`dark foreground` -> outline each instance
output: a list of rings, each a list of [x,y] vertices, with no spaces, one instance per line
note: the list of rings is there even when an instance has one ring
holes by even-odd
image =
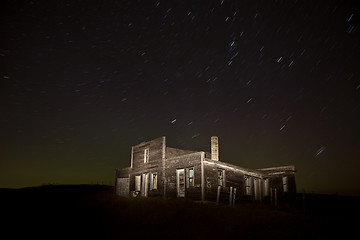
[[[141,239],[258,239],[262,238],[271,239],[322,239],[338,237],[345,239],[356,233],[359,221],[359,215],[358,198],[312,195],[307,196],[307,214],[302,213],[298,206],[286,209],[275,209],[269,206],[240,203],[236,208],[230,208],[224,205],[204,204],[175,199],[170,200],[156,199],[127,199],[115,196],[111,186],[87,185],[49,186],[19,189],[0,189],[1,218],[2,222],[0,239],[7,239]]]

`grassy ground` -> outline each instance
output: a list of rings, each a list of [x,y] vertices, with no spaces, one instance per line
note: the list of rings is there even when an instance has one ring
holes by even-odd
[[[173,199],[128,199],[115,196],[111,186],[91,185],[81,185],[53,186],[49,185],[35,188],[13,189],[0,189],[0,206],[2,222],[1,233],[9,237],[3,239],[98,239],[126,239],[143,237],[149,239],[258,239],[262,238],[273,239],[321,239],[338,237],[346,238],[355,232],[358,222],[358,211],[347,206],[346,212],[342,211],[338,204],[335,209],[331,201],[327,206],[325,198],[316,204],[323,207],[325,211],[316,212],[317,206],[311,201],[311,212],[304,214],[296,210],[286,211],[264,206],[249,204],[238,204],[236,208],[232,208],[222,205],[196,203],[185,200]],[[343,205],[351,200],[343,200],[339,204]],[[308,201],[316,198],[307,196]],[[351,202],[356,206],[358,202]]]

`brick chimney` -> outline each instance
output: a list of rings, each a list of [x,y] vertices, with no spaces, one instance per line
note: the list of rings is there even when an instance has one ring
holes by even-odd
[[[212,136],[211,139],[211,160],[218,161],[219,161],[219,154],[218,137],[216,136]]]

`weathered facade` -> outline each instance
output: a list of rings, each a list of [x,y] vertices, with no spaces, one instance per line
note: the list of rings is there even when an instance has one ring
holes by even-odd
[[[140,196],[147,197],[158,196],[175,198],[180,197],[201,201],[227,202],[231,205],[238,201],[251,201],[272,202],[276,203],[279,199],[284,199],[296,193],[295,174],[295,166],[287,166],[252,170],[219,161],[219,146],[217,137],[211,137],[211,153],[200,151],[191,151],[167,147],[165,137],[161,137],[132,147],[131,156],[131,166],[127,168],[117,169],[115,175],[115,191],[117,195],[136,197]]]

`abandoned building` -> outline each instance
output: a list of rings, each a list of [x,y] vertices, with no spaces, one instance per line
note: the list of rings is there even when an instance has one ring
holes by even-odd
[[[198,201],[228,202],[232,204],[239,201],[247,201],[276,202],[280,199],[283,199],[296,193],[295,175],[295,166],[289,166],[276,167],[251,170],[220,161],[219,156],[219,148],[218,137],[211,137],[211,153],[202,151],[192,151],[173,148],[166,146],[166,137],[161,137],[132,147],[131,154],[131,163],[130,167],[115,170],[115,193],[122,196],[139,197],[137,196],[148,197],[159,196],[177,198],[187,198]]]

